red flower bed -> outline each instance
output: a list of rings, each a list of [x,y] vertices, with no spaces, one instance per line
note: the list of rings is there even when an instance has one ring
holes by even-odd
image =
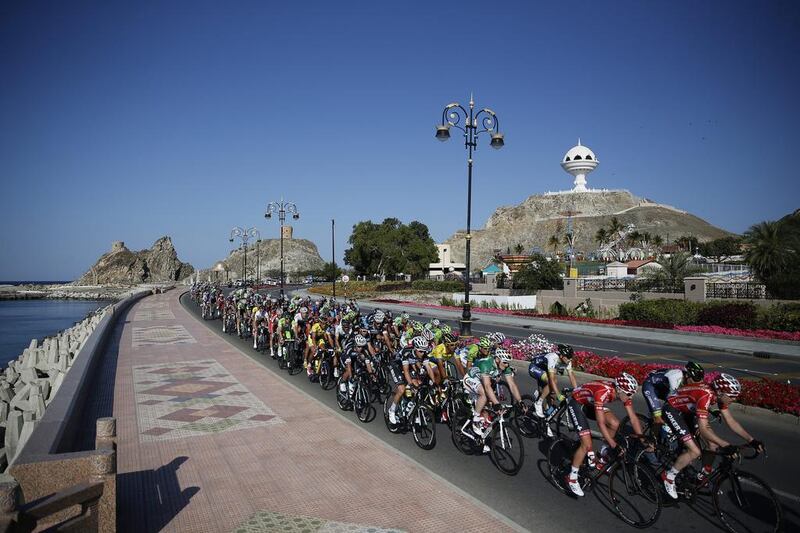
[[[657,322],[644,321],[634,320],[608,319],[602,319],[587,317],[581,317],[564,315],[542,314],[536,314],[537,318],[543,318],[561,320],[611,325],[628,326],[663,329],[673,329],[673,325]]]
[[[741,380],[742,392],[738,399],[738,403],[770,409],[776,411],[800,416],[800,388],[792,386],[786,383],[765,379],[753,380],[746,379]],[[627,372],[631,374],[641,383],[652,370],[664,368],[681,368],[681,365],[667,364],[656,364],[652,363],[644,364],[624,360],[618,357],[607,357],[586,351],[580,351],[575,354],[572,365],[585,372],[606,377],[614,377],[623,372]],[[709,383],[718,376],[720,372],[706,372],[705,381]]]
[[[747,330],[731,328],[726,328],[718,326],[674,326],[675,330],[691,332],[736,336],[760,338],[766,338],[793,341],[800,341],[800,332],[793,332],[766,330]]]

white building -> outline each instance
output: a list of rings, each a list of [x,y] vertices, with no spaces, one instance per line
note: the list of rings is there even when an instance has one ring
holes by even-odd
[[[466,270],[466,265],[462,263],[456,263],[452,261],[450,246],[449,244],[436,244],[439,255],[438,262],[429,264],[429,277],[436,278],[444,278],[447,274],[454,273],[462,273]]]
[[[628,276],[628,268],[627,264],[617,261],[615,261],[606,265],[606,273],[607,277],[612,278],[623,278]]]

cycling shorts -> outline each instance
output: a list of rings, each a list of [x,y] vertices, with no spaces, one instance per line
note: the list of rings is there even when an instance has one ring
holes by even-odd
[[[642,391],[648,408],[653,417],[662,412],[662,408],[665,402],[665,398],[660,386],[659,388],[649,380],[645,380],[642,386]]]
[[[465,392],[467,392],[470,398],[473,403],[477,400],[480,390],[483,386],[479,377],[475,377],[467,375],[463,378],[462,382],[464,386]]]
[[[548,381],[547,370],[539,367],[533,362],[529,366],[528,371],[530,376],[534,379],[539,383],[543,384],[547,384]]]
[[[580,437],[590,435],[590,430],[587,418],[584,412],[583,406],[577,402],[574,398],[569,398],[567,402],[567,415],[576,432]]]
[[[668,403],[664,403],[662,411],[662,418],[666,426],[669,427],[673,434],[677,435],[680,441],[685,443],[693,438],[692,433],[689,429],[688,425],[681,412],[680,412]]]
[[[388,365],[389,375],[389,380],[390,380],[392,389],[395,389],[398,385],[402,384],[406,384],[405,376],[402,369],[402,365],[398,362],[394,362]]]

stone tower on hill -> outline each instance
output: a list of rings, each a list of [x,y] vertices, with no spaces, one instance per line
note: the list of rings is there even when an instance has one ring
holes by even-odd
[[[125,285],[154,282],[180,281],[195,272],[191,264],[181,262],[169,236],[164,236],[157,240],[150,249],[133,252],[126,247],[123,241],[113,241],[111,251],[101,256],[99,260],[80,278],[73,283],[79,285],[97,284],[106,285]]]

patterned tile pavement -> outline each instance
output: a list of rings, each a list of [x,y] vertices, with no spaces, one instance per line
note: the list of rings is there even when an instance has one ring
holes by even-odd
[[[133,371],[138,424],[140,429],[140,441],[149,441],[193,437],[209,433],[215,433],[283,423],[284,422],[214,360],[206,360],[134,366]]]
[[[137,312],[134,316],[134,321],[170,320],[175,319],[174,315],[169,309],[163,308],[155,308],[151,309],[144,309]]]
[[[196,343],[196,340],[189,333],[183,325],[172,325],[168,326],[133,327],[132,338],[132,347],[139,347],[153,345]]]
[[[117,526],[119,531],[225,532],[251,527],[258,531],[277,530],[267,524],[304,524],[310,527],[280,531],[446,531],[499,533],[513,530],[510,524],[370,434],[309,397],[239,351],[186,312],[179,303],[179,289],[148,297],[134,305],[128,316],[152,309],[170,310],[175,318],[147,327],[134,321],[123,322],[119,340],[107,349],[115,351],[116,371],[107,373],[113,381],[113,415],[117,418],[118,442]],[[389,487],[404,487],[387,498]]]
[[[255,514],[235,529],[233,533],[259,533],[272,532],[301,533],[403,533],[402,530],[386,529],[377,527],[331,521],[313,517],[297,516],[268,511],[263,511]]]

